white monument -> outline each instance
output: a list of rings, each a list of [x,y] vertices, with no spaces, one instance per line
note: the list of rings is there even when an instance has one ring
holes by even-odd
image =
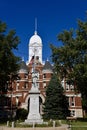
[[[38,84],[37,81],[38,77],[38,73],[35,71],[36,57],[38,57],[38,60],[41,64],[42,62],[42,42],[41,38],[37,35],[37,31],[35,31],[34,35],[30,38],[29,43],[29,59],[28,63],[32,63],[32,86],[30,91],[29,92],[30,98],[29,111],[27,119],[26,118],[25,123],[32,124],[34,123],[41,124],[43,123],[43,119],[42,121],[41,116],[39,110],[39,100],[40,92],[38,88]],[[33,58],[33,63],[32,60],[32,56]]]
[[[41,116],[39,112],[39,98],[40,92],[37,86],[37,74],[34,70],[32,73],[32,87],[29,93],[30,97],[29,111],[27,119],[26,118],[25,123],[32,124],[34,123],[41,124],[43,123],[43,119],[42,121]]]

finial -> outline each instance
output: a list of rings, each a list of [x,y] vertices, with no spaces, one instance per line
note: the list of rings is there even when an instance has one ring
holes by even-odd
[[[37,18],[35,18],[35,36],[37,33]]]

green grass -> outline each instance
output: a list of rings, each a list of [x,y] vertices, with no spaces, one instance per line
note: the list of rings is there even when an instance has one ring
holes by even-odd
[[[81,119],[83,120],[78,120],[80,119],[73,121],[68,122],[70,121],[67,122],[66,120],[62,120],[62,123],[65,124],[69,124],[69,122],[71,126],[71,130],[87,130],[87,120]]]
[[[61,121],[63,125],[64,124],[70,124],[71,126],[71,130],[87,130],[87,118],[83,119],[84,118],[80,119],[79,119],[71,121],[63,120]]]
[[[77,122],[71,122],[71,130],[87,130],[87,122],[79,121],[75,121]],[[86,127],[85,128],[85,126],[86,126]]]
[[[87,127],[78,127],[80,128],[76,127],[72,127],[71,130],[87,130]]]
[[[71,125],[73,125],[76,126],[74,125],[79,126],[85,126],[86,125],[87,127],[87,122],[80,122],[76,121],[78,122],[71,122]]]

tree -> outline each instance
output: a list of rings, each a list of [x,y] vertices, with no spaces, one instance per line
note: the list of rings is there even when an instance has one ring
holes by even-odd
[[[7,32],[7,27],[6,23],[5,23],[1,21],[0,22],[0,91],[7,91],[7,81],[12,80],[17,76],[16,73],[17,75],[17,71],[19,67],[18,62],[19,64],[19,60],[20,58],[14,55],[13,50],[15,49],[17,50],[18,48],[17,47],[20,41],[18,36],[16,36],[16,32],[13,30],[9,30],[11,31]]]
[[[67,117],[68,115],[69,117],[68,102],[66,96],[65,97],[64,92],[59,80],[58,79],[56,74],[54,74],[51,79],[47,88],[46,93],[46,97],[45,102],[43,108],[43,114],[44,112],[43,117],[45,119],[63,119]]]
[[[56,47],[51,44],[52,54],[52,59],[54,63],[55,67],[55,68],[57,72],[60,76],[61,78],[66,77],[67,77],[68,83],[71,84],[75,83],[77,87],[78,91],[80,91],[81,95],[82,95],[83,103],[83,109],[87,110],[87,22],[79,20],[78,21],[78,27],[75,32],[73,29],[70,29],[70,31],[64,30],[63,32],[58,35],[58,40],[63,42],[61,47]]]

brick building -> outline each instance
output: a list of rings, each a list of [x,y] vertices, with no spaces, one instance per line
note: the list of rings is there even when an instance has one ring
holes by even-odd
[[[47,87],[53,73],[53,67],[48,60],[43,63],[42,56],[42,49],[43,45],[42,44],[42,40],[38,34],[37,35],[37,31],[35,31],[34,35],[30,38],[29,43],[29,58],[26,64],[24,61],[21,62],[20,69],[18,72],[19,78],[10,84],[9,86],[9,88],[11,84],[12,89],[6,93],[4,93],[6,100],[5,99],[4,104],[3,106],[2,99],[0,99],[0,113],[2,113],[3,107],[4,105],[4,110],[5,108],[8,112],[8,114],[10,109],[13,113],[17,108],[23,108],[28,109],[29,103],[29,92],[31,88],[32,84],[32,77],[31,72],[32,74],[32,66],[34,61],[35,63],[35,70],[38,76],[38,80],[37,85],[40,91],[40,95],[39,100],[40,104],[39,109],[40,107],[40,112],[42,115],[42,104],[44,103],[45,99],[45,93],[46,87]],[[65,95],[66,95],[69,102],[69,108],[71,112],[71,116],[76,117],[83,117],[82,111],[81,98],[81,94],[76,94],[74,91],[74,87],[76,86],[68,85],[65,78],[61,82],[62,85],[65,91]],[[1,117],[3,115],[1,114],[0,114]]]

